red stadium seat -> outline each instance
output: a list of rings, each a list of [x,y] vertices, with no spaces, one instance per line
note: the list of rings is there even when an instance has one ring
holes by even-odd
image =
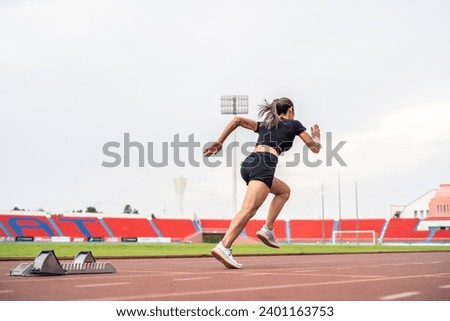
[[[308,242],[319,242],[323,240],[323,234],[324,232],[325,241],[330,241],[332,237],[333,226],[334,224],[334,220],[306,220],[291,220],[290,225],[291,241]]]
[[[71,216],[53,215],[52,218],[55,223],[63,234],[64,236],[68,236],[72,238],[87,237],[109,237],[108,233],[102,225],[97,217],[89,216]]]
[[[383,242],[423,242],[426,240],[430,233],[429,231],[417,231],[416,228],[420,220],[415,218],[411,219],[393,218],[389,220],[383,239]]]
[[[126,218],[122,218],[104,217],[103,220],[109,228],[114,236],[115,237],[157,237],[156,233],[151,225],[149,220],[145,218],[132,218],[134,217]]]
[[[196,233],[196,230],[192,220],[190,219],[161,219],[155,218],[151,220],[155,223],[155,224],[161,233],[163,237],[169,237],[175,241],[180,241],[187,237]]]
[[[10,232],[13,237],[20,236],[47,237],[55,236],[59,236],[58,233],[45,215],[33,215],[19,214],[21,215],[0,214],[0,221],[5,228]]]

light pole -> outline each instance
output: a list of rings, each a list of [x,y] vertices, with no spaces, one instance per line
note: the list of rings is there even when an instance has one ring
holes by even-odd
[[[338,230],[339,231],[341,231],[341,218],[342,220],[341,213],[341,189],[340,176],[340,172],[338,169],[338,199],[339,213]],[[340,234],[340,244],[342,244],[342,233],[338,233]]]
[[[248,114],[248,95],[221,95],[221,113],[229,115]],[[232,204],[233,216],[237,211],[237,198],[236,194],[237,184],[237,170],[236,157],[237,135],[236,129],[233,134],[232,167]]]
[[[322,207],[322,243],[325,244],[325,230],[324,213],[324,185],[322,181],[321,185]]]
[[[357,243],[359,246],[359,221],[358,198],[358,189],[356,181],[355,183],[355,192],[356,212],[356,227]]]

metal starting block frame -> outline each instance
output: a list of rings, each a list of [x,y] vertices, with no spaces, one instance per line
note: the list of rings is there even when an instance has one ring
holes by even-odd
[[[44,250],[37,255],[33,263],[22,263],[13,270],[9,271],[11,276],[53,276],[60,275],[83,274],[115,273],[117,271],[111,263],[103,262],[97,262],[91,252],[92,251],[80,251],[71,263],[60,263],[53,250]]]

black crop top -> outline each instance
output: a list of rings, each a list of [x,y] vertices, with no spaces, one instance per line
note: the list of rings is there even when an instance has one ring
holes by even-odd
[[[289,150],[292,146],[294,138],[301,133],[307,129],[297,120],[281,119],[279,123],[278,127],[273,127],[268,129],[264,126],[262,122],[258,122],[255,132],[259,133],[258,139],[256,145],[266,145],[274,148],[279,155],[282,152]]]

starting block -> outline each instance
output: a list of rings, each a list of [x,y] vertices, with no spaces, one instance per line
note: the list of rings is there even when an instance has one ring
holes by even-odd
[[[66,263],[60,263],[53,250],[46,250],[40,252],[35,259],[33,263],[22,263],[13,270],[9,271],[11,276],[53,276],[60,275],[83,274],[115,273],[117,271],[112,264],[104,262],[97,262],[91,252],[92,251],[82,251],[76,256],[72,262]]]

